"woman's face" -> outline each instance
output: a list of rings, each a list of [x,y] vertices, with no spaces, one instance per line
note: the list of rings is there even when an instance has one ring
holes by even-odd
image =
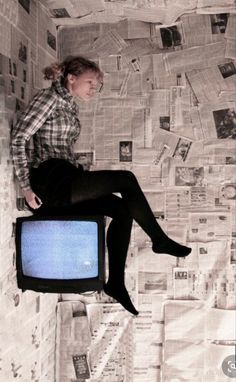
[[[72,74],[68,74],[67,88],[72,96],[76,97],[81,100],[86,101],[87,101],[94,95],[98,88],[101,84],[99,80],[98,74],[90,70],[89,70],[78,76],[76,76]]]

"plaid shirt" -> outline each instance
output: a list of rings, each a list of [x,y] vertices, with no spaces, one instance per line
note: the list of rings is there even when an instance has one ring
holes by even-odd
[[[40,163],[51,158],[58,158],[67,160],[73,164],[77,165],[76,158],[73,149],[74,144],[80,133],[81,126],[78,117],[78,107],[70,93],[61,83],[60,78],[52,83],[51,88],[43,89],[36,94],[13,128],[11,140],[12,157],[16,175],[22,190],[30,189],[30,184],[29,175],[30,167],[38,167]],[[31,137],[33,137],[33,148],[31,157],[27,154],[27,149]]]

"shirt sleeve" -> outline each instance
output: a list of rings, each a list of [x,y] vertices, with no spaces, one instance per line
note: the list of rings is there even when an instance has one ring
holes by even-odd
[[[45,122],[56,105],[56,96],[53,92],[48,89],[43,89],[36,94],[25,110],[20,116],[12,130],[11,139],[11,151],[13,163],[16,175],[18,179],[21,189],[24,190],[30,189],[29,168],[26,152],[26,144],[30,139]]]

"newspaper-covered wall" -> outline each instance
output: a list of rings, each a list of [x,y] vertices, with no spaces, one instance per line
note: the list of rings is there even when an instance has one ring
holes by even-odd
[[[191,0],[187,1],[159,0],[88,1],[58,0],[13,0],[0,3],[0,56],[0,301],[2,309],[0,317],[0,379],[6,381],[66,382],[71,381],[121,382],[192,381],[217,382],[230,379],[229,372],[234,373],[232,357],[235,343],[234,326],[235,311],[236,225],[235,211],[236,197],[236,104],[236,9],[234,0]],[[14,223],[16,216],[27,214],[24,201],[14,180],[9,150],[9,134],[11,123],[38,89],[50,85],[42,77],[41,68],[70,54],[81,54],[97,61],[105,73],[103,90],[88,104],[80,104],[81,136],[75,148],[82,163],[92,169],[128,169],[135,173],[160,224],[172,238],[193,248],[189,258],[179,260],[172,257],[152,253],[150,240],[138,225],[134,223],[126,268],[126,286],[139,313],[134,319],[117,303],[103,293],[86,295],[62,295],[60,304],[57,295],[38,294],[34,292],[22,292],[17,288],[15,272]]]
[[[87,380],[96,381],[120,380],[137,382],[165,381],[200,381],[218,381],[228,377],[222,367],[225,358],[233,354],[233,330],[226,325],[228,319],[233,323],[236,308],[235,273],[236,139],[236,106],[235,102],[236,60],[234,48],[235,36],[234,28],[235,18],[233,2],[226,2],[225,7],[215,4],[215,8],[208,2],[188,2],[189,7],[183,12],[185,2],[165,2],[161,8],[160,2],[123,2],[121,15],[121,3],[115,2],[104,2],[104,21],[93,22],[96,14],[76,19],[69,24],[69,17],[62,19],[59,28],[59,58],[77,54],[84,55],[98,62],[105,74],[103,90],[90,104],[79,103],[82,134],[75,148],[92,169],[128,169],[135,173],[159,222],[171,237],[192,247],[192,254],[185,259],[177,260],[164,255],[153,255],[148,237],[134,224],[126,269],[126,281],[129,292],[140,313],[126,329],[121,321],[117,324],[115,300],[108,299],[104,294],[88,296],[63,295],[62,309],[67,309],[69,301],[80,300],[85,306],[90,342],[81,353],[74,352],[65,361],[65,367],[70,369],[69,376],[79,378],[79,373],[73,360],[76,355],[84,367],[80,357],[86,353]],[[124,333],[131,343],[130,350],[131,368],[121,370],[115,366],[120,344],[110,343],[110,329],[113,325]],[[186,320],[178,325],[178,309],[183,305],[186,312]],[[96,334],[90,316],[91,312],[97,312],[100,322],[96,322]],[[108,10],[121,19],[108,23],[106,17]],[[192,341],[188,331],[189,325],[199,341],[199,347]],[[58,372],[58,382],[66,381],[65,374]],[[176,333],[169,339],[169,327],[176,328]],[[217,361],[215,371],[211,360],[217,353]],[[67,344],[68,348],[75,342],[72,337]],[[114,315],[108,310],[113,301]],[[123,348],[124,364],[128,355]],[[94,353],[94,339],[99,351]],[[106,331],[102,325],[106,316]],[[221,316],[223,320],[218,324],[217,320]],[[186,330],[187,335],[182,335],[182,330]],[[101,339],[99,333],[104,333]]]
[[[15,222],[16,217],[30,214],[23,210],[22,198],[16,185],[10,155],[9,140],[11,125],[20,111],[25,107],[36,87],[41,87],[39,72],[46,62],[51,62],[56,56],[48,31],[56,37],[56,26],[35,0],[25,1],[0,1],[0,28],[1,32],[0,45],[0,304],[1,308],[0,319],[0,381],[24,381],[53,382],[55,377],[55,348],[56,326],[56,305],[58,301],[58,295],[49,295],[28,291],[22,292],[16,285]]]

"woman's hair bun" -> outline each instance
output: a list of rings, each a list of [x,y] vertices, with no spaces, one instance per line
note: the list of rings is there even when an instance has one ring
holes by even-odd
[[[43,69],[44,79],[49,80],[55,81],[59,76],[63,74],[64,69],[64,65],[58,62],[54,62],[56,63],[53,63],[49,66],[48,66]]]

